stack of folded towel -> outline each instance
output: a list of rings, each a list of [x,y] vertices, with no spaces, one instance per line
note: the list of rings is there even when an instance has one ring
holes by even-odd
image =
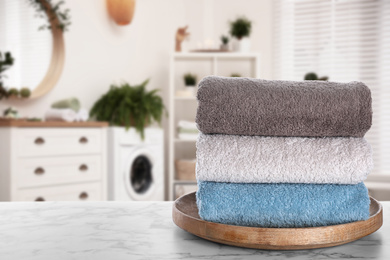
[[[198,136],[199,132],[199,130],[198,130],[195,122],[180,120],[178,123],[178,139],[183,140],[196,140]]]
[[[68,99],[60,100],[53,103],[50,109],[46,111],[45,116],[45,121],[59,121],[74,122],[74,121],[78,122],[87,121],[89,117],[88,111],[80,106],[80,101],[76,98],[70,98]]]
[[[197,141],[197,158],[196,173],[198,182],[197,201],[200,218],[209,221],[234,225],[272,227],[310,227],[332,225],[368,219],[370,202],[367,189],[363,183],[373,166],[371,147],[363,137],[371,126],[372,115],[370,90],[361,82],[340,83],[317,81],[294,82],[290,81],[273,81],[245,78],[230,78],[211,76],[203,79],[199,84],[196,123],[201,133]]]

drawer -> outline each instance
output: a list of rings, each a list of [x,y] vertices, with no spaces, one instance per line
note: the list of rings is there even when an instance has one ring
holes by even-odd
[[[42,157],[17,159],[15,166],[16,179],[16,183],[19,188],[26,187],[31,187],[49,185],[54,185],[87,181],[97,181],[102,179],[102,157],[99,155],[82,155],[80,156],[52,157]]]
[[[58,186],[37,188],[25,189],[19,189],[17,192],[17,200],[20,201],[95,201],[103,199],[102,186],[101,182],[93,182],[95,183],[90,183],[70,185],[64,185]]]
[[[16,153],[18,157],[46,156],[65,155],[100,153],[103,145],[102,141],[105,140],[105,135],[103,138],[103,130],[99,128],[92,129],[90,128],[19,128],[16,132]]]

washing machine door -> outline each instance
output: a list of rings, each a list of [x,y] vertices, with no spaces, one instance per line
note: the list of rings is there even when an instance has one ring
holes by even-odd
[[[142,149],[137,149],[132,152],[127,162],[127,167],[125,168],[124,181],[126,190],[131,200],[147,200],[154,194],[155,190],[155,175],[153,170],[154,162],[155,161],[150,152],[144,148],[140,148]]]

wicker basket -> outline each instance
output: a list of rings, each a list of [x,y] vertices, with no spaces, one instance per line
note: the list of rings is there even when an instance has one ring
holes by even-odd
[[[197,163],[193,160],[175,160],[176,172],[176,179],[179,180],[196,180],[195,170],[196,164]]]

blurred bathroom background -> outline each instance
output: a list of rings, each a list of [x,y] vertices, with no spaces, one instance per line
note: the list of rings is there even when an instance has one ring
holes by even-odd
[[[380,200],[390,200],[390,1],[382,0],[125,0],[68,0],[62,1],[0,0],[0,112],[0,201],[27,200],[127,200],[131,201],[154,200],[172,200],[183,194],[196,189],[195,172],[195,140],[198,132],[194,123],[196,108],[196,85],[206,75],[286,80],[316,79],[343,82],[362,81],[371,89],[373,101],[373,125],[366,137],[373,147],[375,167],[366,183],[372,195]],[[150,103],[131,103],[130,99],[144,100],[146,93],[156,89],[150,96]],[[138,96],[132,89],[137,89],[143,93]],[[54,13],[56,24],[50,18]],[[149,114],[156,115],[145,121]],[[114,91],[113,85],[120,90]]]

